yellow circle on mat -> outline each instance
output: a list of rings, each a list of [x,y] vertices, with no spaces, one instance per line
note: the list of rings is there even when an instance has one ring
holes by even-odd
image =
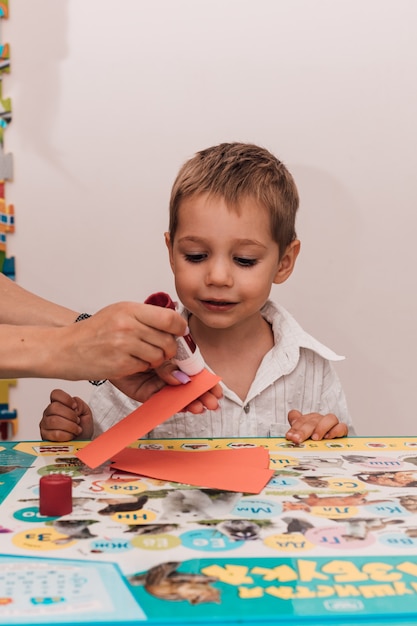
[[[58,532],[51,526],[45,527],[37,527],[30,530],[18,533],[12,538],[13,544],[20,548],[37,551],[59,550],[73,545],[77,543],[77,540]]]
[[[272,535],[264,539],[264,544],[270,548],[282,551],[303,551],[312,549],[314,545],[306,539],[302,533],[299,533],[280,534]]]
[[[121,512],[113,514],[111,518],[113,521],[130,525],[140,525],[147,524],[154,521],[158,515],[154,511],[143,509],[139,509],[135,511]]]
[[[127,482],[123,481],[107,482],[102,483],[103,490],[109,493],[120,495],[133,495],[147,490],[147,486],[141,481],[137,480],[138,481],[131,481]]]
[[[138,548],[150,550],[161,550],[170,549],[181,545],[181,540],[177,537],[173,535],[165,534],[151,534],[147,535],[141,535],[134,538],[131,542],[133,546]]]

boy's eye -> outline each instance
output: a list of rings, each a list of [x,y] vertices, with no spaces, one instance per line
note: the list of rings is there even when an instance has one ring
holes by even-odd
[[[207,254],[203,253],[198,253],[200,254],[184,254],[184,257],[186,261],[193,263],[198,263],[202,261],[206,258],[207,258]]]
[[[253,266],[257,263],[257,259],[250,258],[236,257],[234,259],[237,264],[244,267],[249,267]]]

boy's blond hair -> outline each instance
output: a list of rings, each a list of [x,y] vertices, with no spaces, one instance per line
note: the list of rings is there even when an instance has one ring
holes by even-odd
[[[293,178],[283,163],[267,150],[254,144],[234,143],[223,143],[198,152],[182,166],[173,184],[170,201],[170,215],[169,230],[171,241],[174,239],[178,225],[178,214],[181,203],[184,199],[206,193],[215,196],[221,196],[232,209],[238,207],[242,198],[251,197],[268,210],[270,215],[272,236],[278,245],[280,255],[284,254],[287,247],[296,237],[295,226],[295,218],[299,203],[298,192]]]

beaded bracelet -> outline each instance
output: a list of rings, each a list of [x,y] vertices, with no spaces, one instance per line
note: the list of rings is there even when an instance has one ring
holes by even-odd
[[[91,315],[87,313],[80,313],[76,319],[75,319],[74,323],[81,321],[85,319],[87,319],[91,317]]]

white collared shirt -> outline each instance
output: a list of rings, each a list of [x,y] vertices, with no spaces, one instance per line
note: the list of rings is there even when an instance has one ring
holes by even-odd
[[[155,428],[148,434],[146,438],[199,438],[222,437],[284,437],[289,428],[287,416],[290,409],[297,409],[303,414],[315,412],[322,414],[333,413],[349,427],[349,435],[355,434],[340,381],[330,362],[344,360],[303,330],[293,317],[282,307],[269,300],[262,309],[262,315],[272,326],[275,346],[264,356],[244,402],[221,382],[224,396],[220,401],[220,408],[215,411],[206,410],[203,414],[178,413]],[[95,424],[94,436],[95,438],[140,405],[107,382],[95,391],[90,402]],[[188,317],[188,311],[183,311],[184,316]]]

